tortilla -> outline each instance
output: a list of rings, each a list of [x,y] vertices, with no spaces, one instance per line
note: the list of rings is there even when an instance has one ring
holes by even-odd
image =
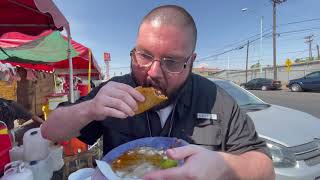
[[[157,105],[158,105],[168,99],[168,98],[159,91],[152,87],[143,87],[139,86],[139,87],[134,88],[138,91],[145,97],[145,101],[143,102],[138,102],[138,110],[136,111],[135,112],[136,115],[144,112],[148,110]]]

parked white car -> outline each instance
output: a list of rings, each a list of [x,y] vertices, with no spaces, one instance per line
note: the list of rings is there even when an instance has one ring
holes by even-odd
[[[240,106],[253,120],[257,131],[261,138],[265,139],[272,155],[277,180],[320,180],[320,119],[306,113],[296,110],[276,105],[266,103],[248,91],[233,83],[233,82],[222,80],[213,80],[216,84],[228,92],[237,102]]]

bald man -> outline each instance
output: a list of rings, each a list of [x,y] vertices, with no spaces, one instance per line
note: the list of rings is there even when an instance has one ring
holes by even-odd
[[[145,179],[257,179],[274,179],[274,171],[268,150],[264,141],[258,137],[251,119],[245,114],[228,94],[211,81],[192,73],[192,65],[196,58],[195,50],[197,37],[197,31],[195,23],[191,15],[183,8],[173,5],[164,5],[156,8],[146,15],[140,24],[135,46],[130,52],[132,73],[123,76],[115,77],[97,87],[87,96],[82,98],[75,103],[63,106],[51,113],[48,120],[43,125],[42,131],[44,136],[55,141],[77,136],[84,143],[92,144],[103,135],[103,150],[105,154],[117,146],[139,138],[154,136],[164,136],[182,138],[193,145],[168,150],[167,153],[170,158],[179,160],[186,159],[184,166],[149,173],[145,175]],[[168,97],[167,101],[154,108],[138,115],[133,114],[137,109],[137,102],[145,101],[143,95],[134,89],[138,86],[155,87]]]

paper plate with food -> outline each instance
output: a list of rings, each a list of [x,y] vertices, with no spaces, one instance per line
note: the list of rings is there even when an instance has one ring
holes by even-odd
[[[120,179],[133,180],[142,179],[145,174],[153,171],[158,170],[170,168],[182,165],[184,161],[178,161],[170,159],[166,154],[166,150],[172,148],[184,146],[189,144],[183,140],[175,138],[165,137],[147,137],[128,142],[115,148],[105,155],[101,161],[97,161],[97,170],[92,177],[92,179],[97,180],[115,180]]]

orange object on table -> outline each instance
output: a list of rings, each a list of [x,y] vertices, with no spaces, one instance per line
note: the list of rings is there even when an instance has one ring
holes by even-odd
[[[84,84],[77,84],[77,88],[80,92],[80,93],[81,98],[82,96],[86,96],[88,94],[89,90],[88,89],[88,85]]]
[[[9,132],[5,123],[1,121],[0,122],[0,174],[2,174],[4,169],[4,166],[8,163],[10,163],[10,158],[9,151],[12,147],[11,141],[10,139]]]
[[[79,153],[84,152],[88,150],[88,145],[84,143],[78,139],[76,138],[72,138],[72,139],[68,141],[63,141],[65,142],[61,143],[63,145],[64,155],[70,156],[75,155]]]

